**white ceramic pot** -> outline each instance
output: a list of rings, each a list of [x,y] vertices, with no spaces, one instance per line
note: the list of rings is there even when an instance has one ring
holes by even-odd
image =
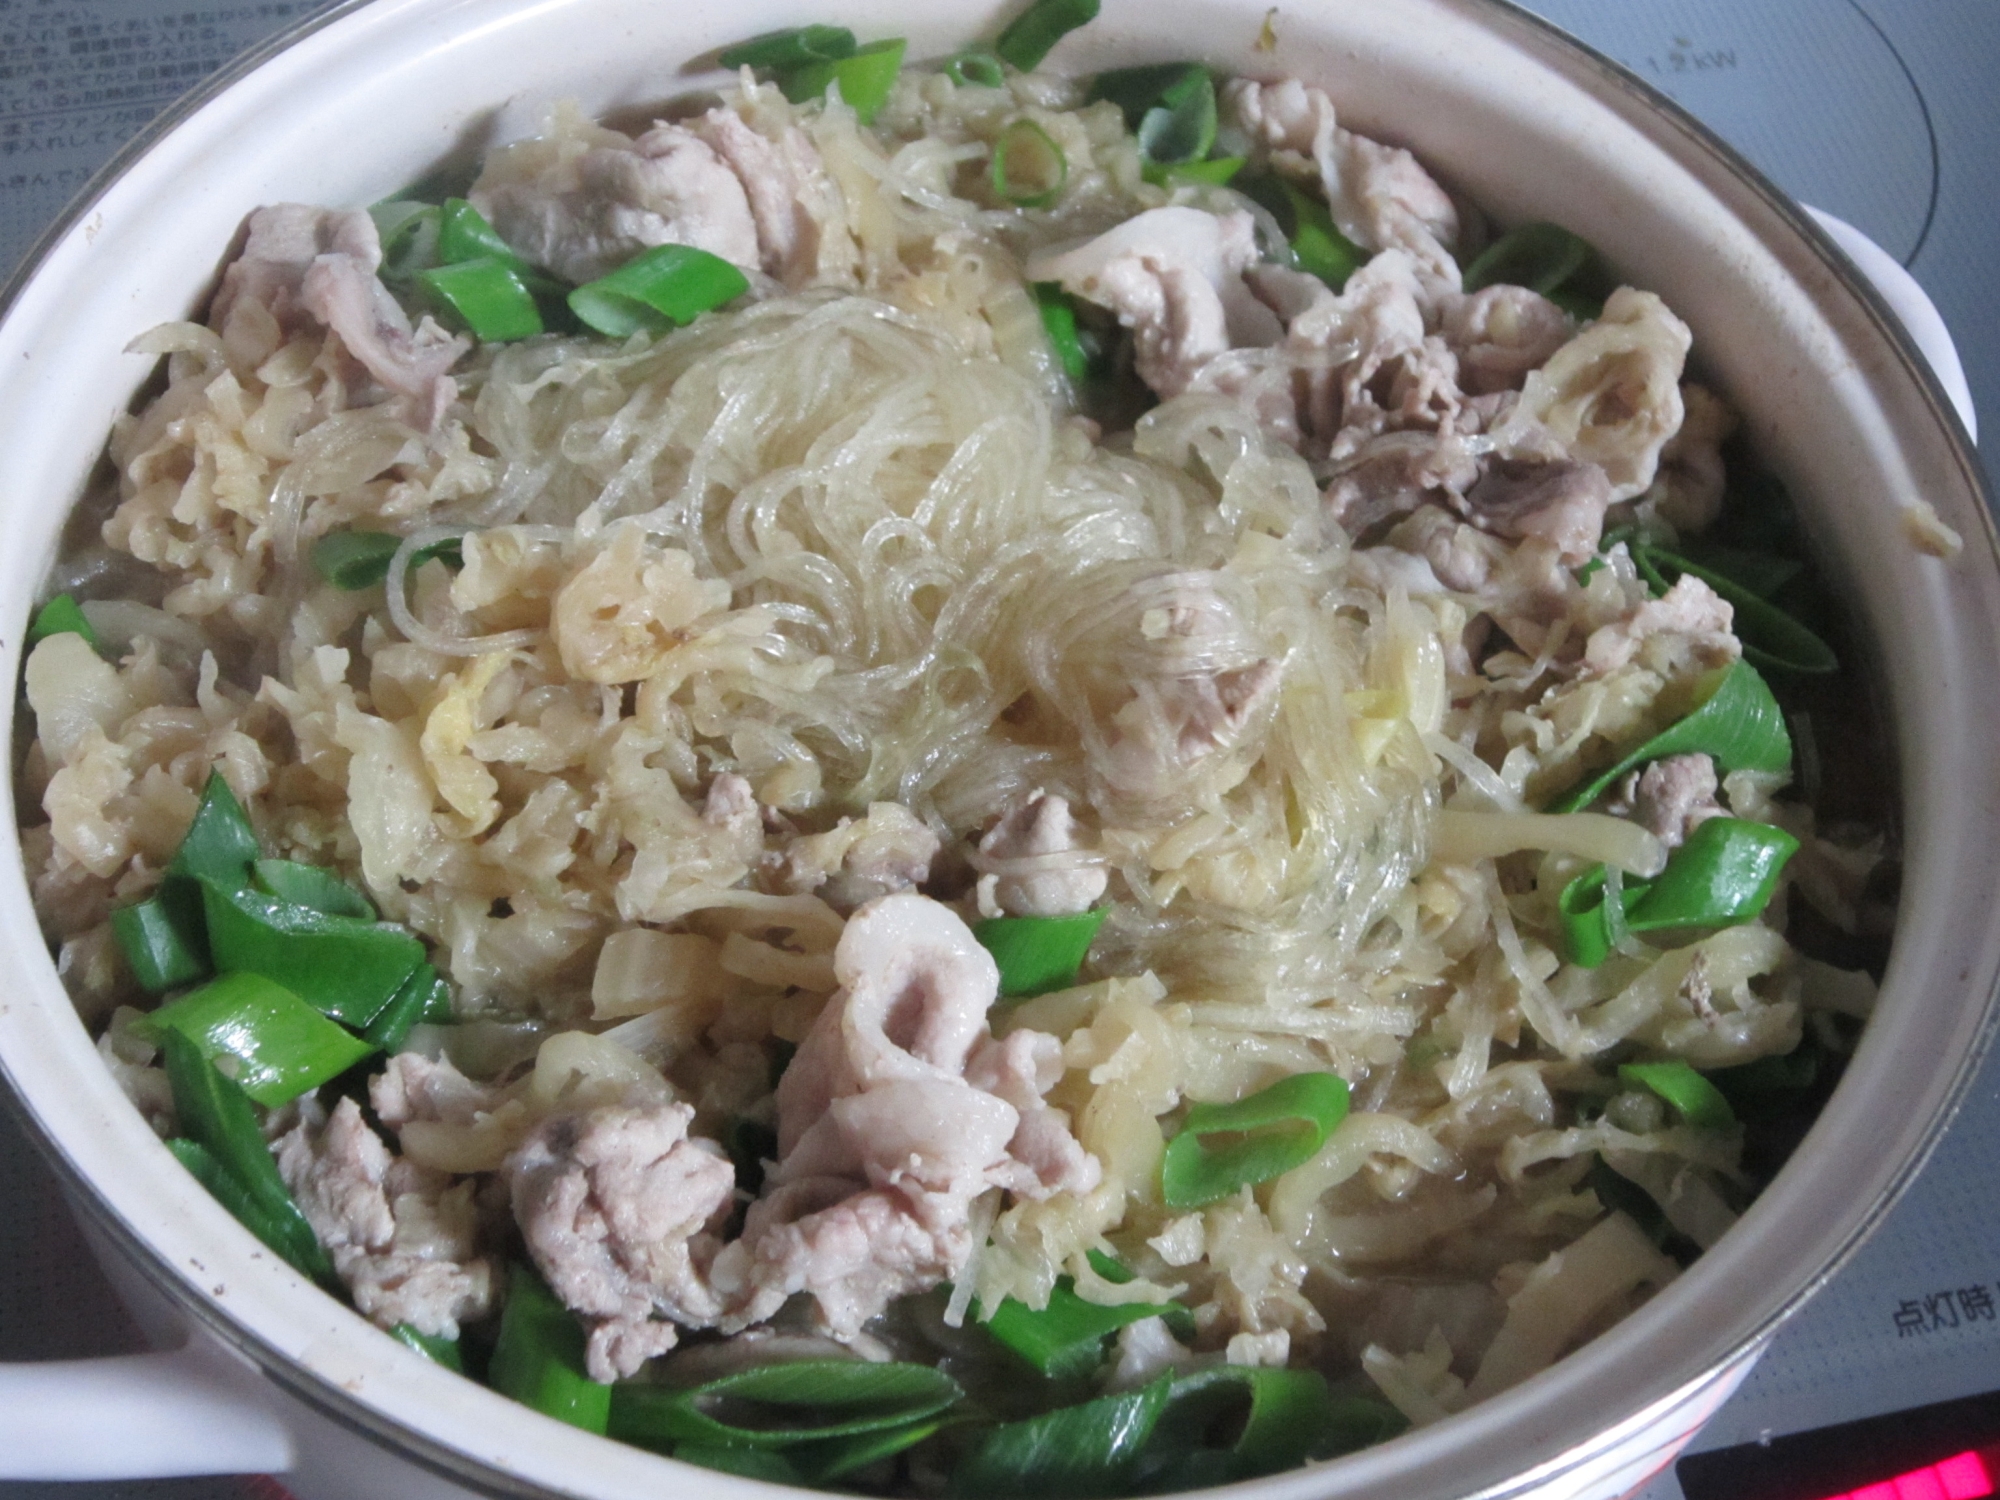
[[[1735,1385],[1775,1327],[1850,1253],[1922,1162],[1992,1032],[2000,937],[1989,896],[1999,886],[2000,570],[1974,459],[1936,384],[1881,303],[1802,213],[1656,93],[1521,13],[1479,0],[1337,0],[1276,14],[1276,56],[1256,50],[1267,0],[1107,0],[1104,17],[1066,42],[1052,61],[1071,68],[1192,55],[1235,73],[1294,73],[1329,85],[1349,123],[1403,143],[1505,220],[1556,218],[1592,238],[1635,283],[1657,290],[1695,329],[1699,355],[1802,504],[1828,576],[1852,607],[1892,717],[1907,850],[1902,916],[1878,1013],[1837,1094],[1794,1159],[1732,1232],[1667,1291],[1577,1355],[1467,1413],[1336,1463],[1255,1482],[1256,1500],[1620,1495],[1665,1461]],[[791,0],[380,0],[338,9],[151,130],[48,241],[0,326],[0,451],[7,455],[8,540],[0,575],[0,678],[18,673],[19,633],[70,503],[151,361],[119,352],[140,331],[200,305],[232,230],[254,206],[280,200],[360,205],[533,124],[545,102],[572,96],[594,111],[653,102],[689,86],[680,60],[779,25],[829,17]],[[272,1469],[306,1497],[495,1493],[653,1500],[660,1494],[749,1495],[756,1486],[580,1433],[445,1372],[399,1346],[276,1261],[180,1170],[102,1069],[46,955],[9,829],[0,861],[0,938],[20,968],[0,1000],[0,1063],[87,1224],[163,1338],[191,1338],[183,1353],[134,1364],[0,1371],[0,1475],[43,1477]],[[913,56],[937,55],[996,27],[1000,5],[842,0],[838,18],[864,36],[908,34]],[[1923,500],[1967,539],[1963,556],[1946,562],[1914,545],[1910,508]]]

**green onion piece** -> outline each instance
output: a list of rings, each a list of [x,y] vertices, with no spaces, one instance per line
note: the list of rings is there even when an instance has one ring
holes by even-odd
[[[1136,132],[1149,111],[1167,102],[1170,94],[1177,96],[1195,86],[1195,79],[1208,76],[1206,69],[1195,63],[1175,62],[1140,66],[1105,71],[1095,76],[1087,95],[1089,102],[1109,101],[1118,105],[1125,116],[1127,128]]]
[[[1005,82],[1005,72],[1000,58],[991,51],[981,47],[972,47],[955,54],[944,63],[943,72],[958,86],[1002,87]]]
[[[576,288],[568,297],[569,307],[585,325],[602,334],[619,339],[640,331],[659,332],[691,322],[694,318],[735,298],[748,289],[748,282],[741,270],[726,260],[694,247],[672,244],[652,248],[605,277]]]
[[[460,1374],[464,1373],[463,1356],[457,1340],[423,1333],[407,1323],[399,1323],[389,1330],[391,1337],[434,1362]]]
[[[517,271],[527,269],[527,263],[504,240],[480,211],[467,200],[460,198],[447,198],[441,207],[437,256],[440,263],[450,266],[463,262],[490,259]]]
[[[1838,658],[1820,637],[1781,609],[1723,573],[1664,550],[1636,543],[1630,549],[1635,565],[1657,592],[1664,593],[1679,576],[1692,573],[1733,606],[1735,632],[1741,641],[1745,658],[1770,668],[1815,675],[1837,671]]]
[[[815,63],[836,61],[853,55],[856,49],[856,36],[847,28],[816,24],[768,33],[726,49],[719,55],[720,66],[733,69],[744,67],[778,70],[792,69]]]
[[[190,1168],[243,1223],[305,1275],[324,1282],[333,1281],[332,1267],[309,1224],[294,1202],[261,1131],[249,1097],[204,1056],[196,1042],[178,1031],[165,1029],[159,1038],[164,1067],[171,1087],[180,1128],[214,1160],[217,1180],[232,1181],[238,1191],[233,1199],[217,1192],[209,1177],[190,1164]],[[254,1205],[255,1223],[238,1210],[238,1204]]]
[[[1496,284],[1523,286],[1546,296],[1572,282],[1591,265],[1596,253],[1587,241],[1554,223],[1538,222],[1518,227],[1499,238],[1464,268],[1463,288],[1468,294]]]
[[[712,1444],[686,1444],[675,1449],[671,1455],[679,1461],[716,1471],[773,1484],[800,1486],[805,1477],[785,1455],[766,1449],[743,1448]]]
[[[293,1206],[289,1214],[273,1210],[257,1198],[233,1172],[229,1171],[212,1151],[194,1139],[174,1138],[165,1143],[172,1154],[215,1200],[264,1244],[308,1278],[332,1287],[335,1273],[308,1224]]]
[[[1205,69],[1195,68],[1162,93],[1160,103],[1147,110],[1135,131],[1143,158],[1158,165],[1180,165],[1202,162],[1214,145],[1217,127],[1217,109],[1213,79]]]
[[[190,826],[153,897],[113,914],[114,932],[131,969],[142,986],[155,993],[201,978],[213,968],[207,937],[200,883],[207,880],[232,889],[248,883],[251,864],[262,854],[254,831],[225,778],[212,770]]]
[[[1624,1212],[1655,1246],[1664,1248],[1675,1233],[1656,1200],[1645,1189],[1616,1171],[1599,1155],[1582,1184],[1594,1194],[1607,1212]]]
[[[609,1436],[655,1449],[686,1443],[749,1447],[781,1447],[891,1429],[938,1414],[962,1399],[963,1391],[949,1375],[926,1365],[845,1360],[807,1360],[754,1367],[686,1389],[620,1383],[612,1398]]]
[[[450,1006],[449,986],[429,963],[421,963],[363,1033],[365,1041],[392,1055],[401,1048],[413,1026],[425,1018],[436,1005],[438,992],[443,990],[445,1006]]]
[[[1332,1398],[1329,1424],[1323,1450],[1327,1457],[1356,1451],[1394,1438],[1409,1428],[1409,1421],[1398,1411],[1385,1403],[1358,1396],[1337,1396]]]
[[[385,1009],[425,957],[423,944],[402,928],[329,914],[250,890],[228,890],[212,881],[202,881],[202,894],[211,954],[218,971],[262,974],[332,1018],[356,1029],[365,1027]]]
[[[1170,1381],[1165,1375],[1139,1390],[1110,1396],[995,1427],[955,1468],[945,1493],[954,1500],[1017,1500],[1026,1495],[1041,1500],[1083,1500],[1127,1493],[1168,1404]]]
[[[1065,374],[1074,385],[1081,385],[1090,373],[1090,358],[1080,339],[1074,306],[1058,282],[1038,282],[1031,285],[1046,333]]]
[[[1547,299],[1580,324],[1593,322],[1602,316],[1604,298],[1600,296],[1579,291],[1565,286],[1546,294]]]
[[[511,1268],[508,1293],[497,1341],[488,1366],[488,1385],[539,1412],[591,1432],[605,1433],[615,1388],[590,1380],[585,1372],[585,1331],[530,1267],[516,1262]]]
[[[1742,770],[1780,772],[1791,764],[1791,744],[1782,712],[1765,681],[1748,662],[1740,660],[1712,675],[1699,706],[1672,726],[1633,749],[1605,771],[1561,797],[1547,809],[1563,814],[1580,810],[1596,800],[1628,771],[1657,759],[1681,753],[1705,753],[1713,757],[1721,774]]]
[[[1325,1379],[1317,1371],[1218,1366],[1174,1380],[1167,1409],[1151,1459],[1178,1477],[1192,1453],[1200,1453],[1205,1435],[1218,1431],[1232,1433],[1220,1482],[1252,1478],[1297,1467],[1311,1458],[1330,1456],[1334,1424],[1333,1404]]]
[[[1605,866],[1598,864],[1589,867],[1565,884],[1558,897],[1558,916],[1563,931],[1565,951],[1570,962],[1584,968],[1598,968],[1608,957],[1613,948],[1605,910],[1608,897],[1605,885]]]
[[[1769,903],[1785,864],[1799,847],[1796,837],[1774,825],[1715,816],[1701,823],[1669,860],[1666,867],[1627,908],[1627,926],[1634,932],[1690,927],[1738,924],[1752,920]]]
[[[425,1024],[451,1024],[457,1020],[457,1010],[449,981],[440,976],[425,998],[424,1008],[419,1018]]]
[[[314,569],[327,582],[345,591],[358,591],[384,582],[391,562],[403,539],[392,533],[351,530],[329,532],[314,544],[311,559]],[[416,551],[412,557],[412,569],[436,558],[452,567],[462,567],[462,544],[459,538],[447,538]]]
[[[1161,1170],[1164,1203],[1172,1209],[1197,1208],[1231,1195],[1242,1187],[1271,1180],[1311,1159],[1347,1113],[1350,1092],[1344,1080],[1332,1073],[1299,1073],[1231,1105],[1199,1104],[1190,1109],[1179,1134],[1168,1143]],[[1228,1138],[1211,1144],[1211,1136]]]
[[[1717,816],[1700,823],[1653,881],[1628,883],[1621,891],[1623,928],[1633,933],[1737,925],[1753,920],[1768,905],[1785,864],[1798,847],[1796,838],[1776,826]],[[1619,916],[1611,911],[1602,865],[1593,865],[1567,884],[1557,900],[1572,962],[1588,968],[1602,962],[1616,942],[1610,926]]]
[[[1003,31],[994,49],[1003,60],[1024,73],[1034,70],[1063,36],[1095,19],[1099,12],[1099,0],[1036,0]]]
[[[1127,1303],[1107,1306],[1089,1302],[1075,1292],[1073,1277],[1058,1276],[1045,1308],[1035,1311],[1012,1297],[1003,1299],[990,1317],[981,1323],[986,1332],[1045,1376],[1060,1381],[1079,1379],[1093,1373],[1103,1360],[1105,1339],[1117,1330],[1149,1317],[1173,1317],[1183,1325],[1183,1337],[1193,1337],[1192,1314],[1179,1304]],[[1106,1279],[1118,1284],[1131,1280],[1133,1273],[1109,1257],[1092,1256],[1092,1265]]]
[[[1660,1061],[1622,1064],[1618,1070],[1620,1080],[1629,1085],[1646,1088],[1671,1105],[1690,1126],[1715,1130],[1728,1129],[1736,1124],[1736,1118],[1726,1097],[1706,1078],[1682,1058]]]
[[[794,103],[805,103],[823,98],[829,86],[838,83],[842,100],[853,109],[860,124],[870,124],[885,101],[900,71],[907,41],[895,37],[859,48],[853,55],[836,60],[811,63],[780,75],[779,83],[787,98]]]
[[[114,910],[111,915],[114,936],[134,977],[144,990],[156,994],[194,982],[211,971],[198,905],[189,921],[186,903],[177,904],[158,894],[144,901]]]
[[[189,829],[166,870],[169,875],[212,881],[231,889],[248,883],[251,864],[261,856],[261,849],[247,817],[226,779],[217,771],[211,772]]]
[[[71,633],[80,635],[93,650],[101,650],[99,639],[81,607],[71,594],[65,593],[53,597],[38,610],[29,627],[25,644],[30,649],[52,635]]]
[[[1011,121],[1002,129],[993,146],[990,176],[996,196],[1019,207],[1045,207],[1056,201],[1067,181],[1068,165],[1065,153],[1039,124],[1023,118]]]
[[[1804,571],[1805,564],[1796,558],[1719,546],[1701,546],[1698,551],[1691,550],[1685,555],[1714,574],[1719,575],[1761,599],[1769,599]]]
[[[783,1457],[798,1474],[802,1481],[819,1487],[901,1452],[930,1437],[947,1425],[947,1419],[932,1418],[904,1426],[803,1445],[785,1450]],[[778,1458],[779,1454],[767,1449],[733,1449],[724,1451]],[[682,1457],[686,1449],[676,1449],[675,1457]]]
[[[420,272],[415,279],[429,301],[443,312],[445,321],[466,330],[483,343],[508,342],[532,337],[545,331],[536,301],[516,269],[497,259],[481,257]]]
[[[379,273],[384,282],[394,285],[407,284],[417,273],[438,263],[438,246],[441,229],[441,213],[437,206],[413,200],[391,200],[373,206],[369,211],[376,224],[382,255]]]
[[[205,1058],[232,1055],[239,1063],[233,1080],[252,1101],[274,1108],[338,1076],[375,1050],[285,989],[254,973],[226,974],[144,1016],[135,1028],[143,1035],[156,1038],[171,1030],[196,1042]]]
[[[1345,237],[1333,223],[1327,205],[1286,180],[1282,186],[1292,225],[1289,241],[1299,268],[1319,278],[1335,291],[1341,290],[1348,279],[1368,258],[1365,252]]]
[[[1088,949],[1109,910],[1108,905],[1081,913],[1054,917],[1005,917],[982,920],[974,929],[974,938],[994,956],[1000,971],[1000,994],[1007,998],[1024,998],[1073,985]]]
[[[1799,1099],[1821,1081],[1823,1054],[1818,1047],[1805,1042],[1789,1053],[1768,1055],[1753,1062],[1711,1072],[1707,1078],[1721,1091],[1739,1117],[1761,1119],[1795,1108]]]
[[[256,889],[286,901],[331,914],[375,921],[379,913],[366,896],[325,868],[282,859],[257,859],[252,866],[252,883]]]
[[[1142,176],[1148,181],[1161,186],[1219,186],[1228,184],[1246,164],[1247,158],[1239,156],[1211,158],[1203,161],[1169,164],[1149,162],[1142,167]]]

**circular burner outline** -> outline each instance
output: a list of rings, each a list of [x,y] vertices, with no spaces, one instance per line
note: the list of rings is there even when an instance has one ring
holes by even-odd
[[[1940,150],[1934,122],[1923,90],[1910,66],[1888,32],[1858,0],[1847,0],[1848,4],[1881,41],[1895,61],[1909,85],[1917,103],[1926,133],[1930,166],[1930,178],[1925,212],[1912,248],[1901,260],[1905,267],[1912,265],[1924,247],[1935,221],[1939,200],[1941,176]]]

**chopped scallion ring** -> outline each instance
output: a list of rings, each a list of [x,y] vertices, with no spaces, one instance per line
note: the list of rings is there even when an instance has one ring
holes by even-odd
[[[1006,124],[993,146],[990,176],[995,193],[1002,199],[1019,207],[1040,208],[1055,203],[1068,179],[1067,155],[1040,124],[1022,117]]]
[[[943,66],[944,73],[957,85],[997,88],[1004,85],[1006,77],[1002,60],[990,50],[976,47],[964,50],[947,60]]]

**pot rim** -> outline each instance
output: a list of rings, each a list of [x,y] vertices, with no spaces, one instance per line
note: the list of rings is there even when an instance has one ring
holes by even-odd
[[[1601,105],[1625,100],[1653,123],[1647,135],[1688,172],[1715,168],[1807,247],[1839,283],[1839,293],[1860,306],[1939,428],[1952,462],[1978,503],[1980,544],[1967,537],[1965,564],[2000,568],[1992,493],[1968,437],[1939,381],[1887,304],[1822,228],[1734,148],[1647,81],[1511,0],[1430,0],[1478,24]],[[0,1094],[62,1178],[67,1197],[195,1326],[252,1361],[265,1377],[320,1416],[386,1447],[446,1479],[502,1495],[548,1496],[591,1492],[517,1473],[481,1459],[310,1368],[205,1296],[175,1256],[123,1214],[56,1133],[44,1128],[19,1077],[0,1054],[0,1072],[13,1086]],[[343,0],[293,24],[224,65],[135,134],[87,183],[36,241],[0,290],[0,322],[4,322],[55,252],[129,173],[167,137],[269,62],[360,12],[396,10],[410,0]],[[1980,1019],[1920,1138],[1841,1240],[1695,1380],[1697,1386],[1757,1348],[1852,1256],[1922,1169],[1958,1109],[2000,1028],[2000,972],[1988,972],[1982,993],[1969,973],[1963,980],[1980,1006]],[[1480,1500],[1501,1500],[1570,1474],[1600,1454],[1637,1416],[1583,1443],[1549,1452],[1539,1467],[1476,1491]],[[1494,1430],[1528,1412],[1545,1380],[1541,1375],[1442,1424],[1463,1430],[1475,1422]],[[783,1494],[784,1490],[703,1470],[702,1482],[719,1495]],[[643,1462],[656,1481],[688,1476],[687,1467],[614,1443],[610,1449]],[[1645,1383],[1649,1409],[1674,1401],[1694,1387],[1655,1376]],[[1262,1493],[1304,1496],[1307,1470],[1254,1482]],[[524,1419],[548,1441],[580,1434],[529,1412]],[[1714,1254],[1703,1256],[1677,1286],[1700,1281]],[[1401,1439],[1365,1453],[1392,1454],[1408,1440]],[[9,884],[20,877],[17,859],[7,869]],[[1793,1169],[1790,1161],[1759,1205]],[[577,1451],[599,1455],[604,1442]]]

